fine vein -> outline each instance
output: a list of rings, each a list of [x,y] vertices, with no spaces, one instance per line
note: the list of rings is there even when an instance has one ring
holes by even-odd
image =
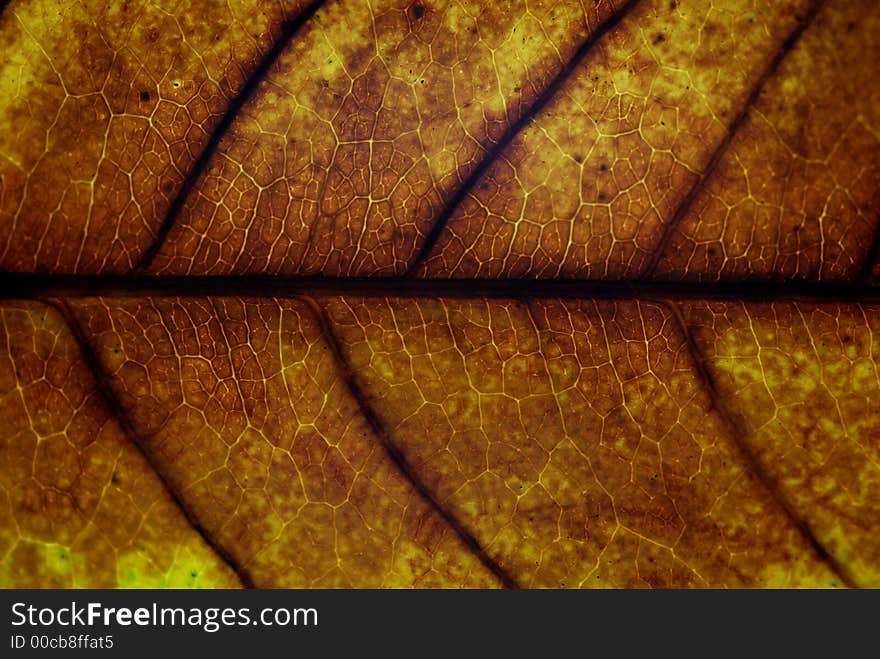
[[[67,302],[63,300],[46,301],[61,314],[77,343],[85,363],[92,375],[101,398],[132,444],[145,460],[175,504],[205,543],[236,575],[244,587],[253,589],[254,585],[247,571],[237,564],[228,553],[201,524],[199,519],[185,504],[165,477],[163,471],[152,457],[151,452],[145,449],[143,439],[135,430],[121,402],[107,381],[106,375],[98,357],[93,350],[83,329]]]
[[[664,224],[663,232],[649,262],[644,271],[644,276],[649,277],[656,269],[666,250],[668,244],[678,226],[691,207],[701,190],[704,183],[714,172],[728,151],[736,135],[745,122],[769,80],[773,77],[786,57],[793,49],[825,4],[826,0],[817,0],[812,3],[804,17],[784,42],[765,68],[739,112],[730,124],[724,137],[715,149],[707,165],[677,206],[670,220]]]
[[[236,96],[230,101],[226,111],[218,122],[202,152],[188,173],[177,194],[170,205],[152,243],[146,250],[130,272],[137,273],[145,271],[151,264],[177,220],[190,194],[209,164],[221,141],[247,101],[251,98],[271,67],[290,42],[321,6],[325,4],[326,0],[316,0],[292,20],[284,22],[280,36],[259,62],[251,75]]]
[[[496,576],[505,588],[518,589],[519,585],[511,575],[488,554],[476,539],[454,515],[436,499],[409,463],[406,457],[391,439],[383,423],[373,409],[366,396],[357,383],[354,373],[343,352],[341,345],[324,310],[314,299],[301,296],[300,300],[306,303],[315,315],[348,388],[357,403],[361,413],[367,421],[394,465],[415,491],[431,508],[439,514],[483,565]]]
[[[850,571],[832,555],[815,535],[809,523],[796,513],[796,507],[785,492],[766,470],[763,464],[746,439],[747,432],[731,409],[726,398],[718,391],[714,379],[707,366],[707,360],[697,344],[685,320],[678,304],[667,300],[663,303],[670,311],[684,339],[698,377],[710,397],[713,406],[729,429],[737,448],[747,467],[779,505],[817,554],[847,587],[854,588],[858,586]]]
[[[639,0],[629,0],[620,10],[601,25],[580,45],[574,55],[543,91],[532,105],[508,128],[443,207],[422,245],[408,265],[405,275],[413,274],[432,251],[453,213],[491,166],[507,148],[513,140],[544,108],[555,96],[559,89],[604,36],[618,26],[621,21],[639,4]]]

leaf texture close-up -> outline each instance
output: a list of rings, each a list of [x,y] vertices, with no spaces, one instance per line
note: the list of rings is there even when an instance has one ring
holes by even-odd
[[[11,0],[0,9],[0,474],[0,587],[367,588],[880,588],[880,5],[872,0],[580,0],[364,0],[47,2]]]

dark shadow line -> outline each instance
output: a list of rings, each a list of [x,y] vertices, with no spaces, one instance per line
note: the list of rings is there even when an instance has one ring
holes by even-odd
[[[738,300],[753,302],[778,301],[880,303],[880,286],[827,282],[800,281],[688,282],[637,280],[557,280],[483,279],[419,279],[406,277],[370,278],[253,275],[207,276],[143,276],[59,275],[24,273],[0,274],[0,298],[17,299],[73,298],[88,297],[160,297],[164,296],[197,297],[205,296],[226,297],[286,298],[305,295],[347,295],[369,297],[409,297],[482,298],[529,299],[534,298],[629,299],[648,298]]]
[[[263,56],[243,86],[230,102],[225,112],[211,134],[205,146],[186,176],[178,192],[169,207],[153,241],[129,272],[140,273],[149,268],[158,252],[164,244],[168,235],[174,226],[188,198],[210,162],[223,138],[247,101],[251,98],[271,67],[283,51],[303,26],[325,4],[326,0],[316,0],[293,19],[283,21],[281,34],[270,49]]]
[[[706,182],[713,174],[726,154],[735,137],[757,102],[766,85],[778,71],[781,64],[798,42],[803,34],[813,22],[827,0],[816,0],[809,8],[796,27],[783,43],[762,73],[734,120],[729,124],[724,137],[715,149],[708,163],[676,208],[670,220],[663,227],[663,232],[653,251],[651,260],[647,263],[642,272],[641,277],[650,277],[662,260],[668,244],[681,221],[687,213]]]
[[[398,471],[410,484],[422,500],[443,519],[484,566],[496,576],[505,588],[516,589],[520,587],[514,578],[492,558],[485,551],[476,539],[432,494],[416,473],[401,450],[392,442],[388,433],[356,381],[353,370],[342,351],[341,344],[325,311],[315,299],[305,296],[297,298],[309,307],[319,324],[349,391],[355,399],[360,410]]]
[[[769,474],[758,456],[751,448],[745,439],[747,432],[739,421],[728,403],[718,390],[715,380],[708,368],[706,358],[697,344],[689,328],[677,303],[666,300],[656,300],[668,309],[684,339],[690,356],[698,375],[708,394],[712,404],[730,430],[734,444],[746,464],[747,471],[753,473],[764,488],[779,505],[818,556],[848,588],[859,588],[858,584],[848,569],[830,554],[814,534],[809,524],[796,513],[795,507],[778,484]]]
[[[541,112],[556,95],[559,90],[594,47],[605,35],[611,31],[638,5],[640,0],[629,0],[625,5],[592,32],[589,36],[578,48],[572,57],[524,113],[508,127],[499,140],[487,152],[473,171],[467,177],[444,206],[419,249],[406,268],[403,276],[411,276],[431,253],[453,214],[476,184],[507,148],[518,134]]]
[[[109,385],[99,358],[93,350],[80,323],[66,301],[62,300],[47,300],[44,301],[61,315],[74,337],[86,365],[93,377],[99,394],[113,417],[119,424],[131,443],[147,463],[177,507],[184,515],[191,526],[204,542],[229,568],[238,578],[246,589],[255,587],[248,573],[239,567],[227,552],[208,533],[174,490],[152,458],[150,452],[144,448],[144,442],[141,436],[136,432],[122,403]]]

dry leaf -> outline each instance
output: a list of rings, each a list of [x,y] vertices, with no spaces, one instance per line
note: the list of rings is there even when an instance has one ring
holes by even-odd
[[[357,0],[292,3],[44,3],[11,1],[0,16],[6,52],[0,106],[0,277],[17,287],[0,306],[0,582],[3,586],[558,587],[819,587],[880,585],[880,314],[877,291],[880,184],[880,6],[868,0],[764,3],[642,0],[571,3]]]

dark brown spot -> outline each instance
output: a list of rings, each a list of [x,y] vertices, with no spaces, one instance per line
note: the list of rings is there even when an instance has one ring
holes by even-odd
[[[655,45],[664,42],[666,39],[665,35],[661,33],[659,33],[654,36],[653,42]]]
[[[415,20],[420,20],[424,15],[426,10],[424,6],[420,4],[416,4],[411,6],[411,14]]]
[[[150,92],[148,91],[141,91],[140,94],[140,100],[143,102],[149,102],[151,98]]]

